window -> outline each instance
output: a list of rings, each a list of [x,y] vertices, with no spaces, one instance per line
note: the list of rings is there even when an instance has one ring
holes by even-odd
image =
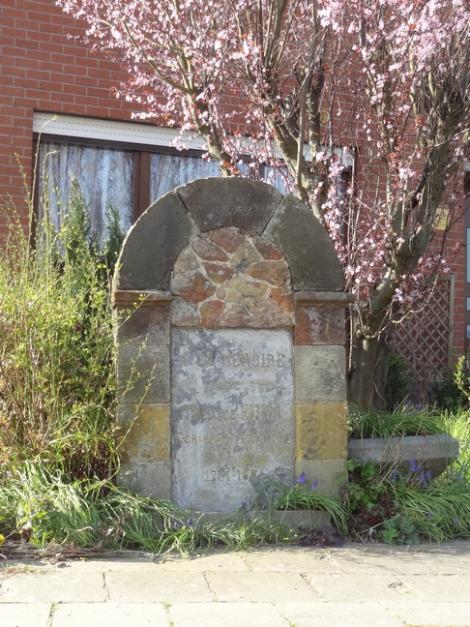
[[[134,221],[148,206],[162,195],[178,186],[199,178],[217,176],[221,171],[216,163],[202,158],[204,153],[202,145],[192,142],[193,147],[182,153],[169,146],[178,133],[169,129],[160,129],[146,125],[111,121],[89,120],[72,116],[54,116],[47,114],[35,114],[34,123],[35,138],[39,145],[38,156],[39,164],[38,173],[37,207],[39,216],[44,215],[47,205],[53,225],[59,227],[76,182],[89,211],[91,228],[96,241],[102,243],[106,237],[106,228],[111,205],[118,211],[122,230],[127,231]]]
[[[39,216],[42,217],[48,206],[51,221],[56,228],[60,227],[63,209],[68,206],[76,182],[81,195],[89,211],[91,229],[97,242],[102,242],[105,236],[109,209],[112,206],[118,211],[123,232],[127,231],[134,220],[133,199],[134,155],[129,151],[46,140],[41,142],[39,149]]]
[[[220,175],[220,170],[217,164],[213,161],[206,161],[199,156],[197,157],[186,156],[183,154],[154,154],[151,155],[150,170],[150,201],[154,201],[164,194],[178,186],[200,178],[218,176]]]

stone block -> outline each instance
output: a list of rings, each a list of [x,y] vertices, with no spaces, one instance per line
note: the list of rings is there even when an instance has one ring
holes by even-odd
[[[154,461],[168,461],[170,457],[171,428],[170,423],[170,404],[142,404],[140,405],[125,405],[120,407],[119,414],[119,421],[122,426],[121,430],[125,438],[123,445],[123,453],[121,458],[124,463],[134,460],[141,462]]]
[[[145,462],[141,463],[135,460],[128,463],[122,463],[118,475],[118,483],[119,485],[139,494],[159,499],[171,499],[171,466],[170,462],[164,461]]]
[[[232,227],[222,229],[218,229],[209,233],[209,239],[226,252],[229,253],[233,253],[240,245],[243,241],[245,237],[243,233],[241,233],[239,229]]]
[[[296,321],[294,333],[294,343],[297,345],[345,345],[345,313],[343,307],[320,305],[301,304],[299,303],[296,308]]]
[[[203,511],[234,512],[244,504],[249,507],[263,492],[265,478],[288,484],[293,482],[294,448],[292,351],[292,334],[286,330],[225,329],[216,331],[174,328],[172,332],[172,454],[174,499],[179,506]]]
[[[117,342],[118,346],[123,343],[129,340],[139,340],[148,344],[157,344],[162,345],[169,344],[170,340],[170,302],[155,305],[145,304],[140,305],[135,308],[124,308],[116,312]]]
[[[385,464],[399,468],[403,473],[408,473],[410,469],[410,464],[418,462],[422,467],[431,472],[434,477],[442,473],[448,465],[454,461],[459,456],[459,441],[445,433],[436,435],[392,437],[387,439],[375,438],[350,439],[348,445],[348,454],[350,458],[363,463],[372,462],[381,465]]]
[[[177,192],[200,230],[204,232],[226,227],[236,227],[252,234],[260,234],[267,225],[275,211],[282,202],[282,195],[271,186],[260,182],[244,178],[235,178],[215,177],[213,178],[197,180],[183,187],[179,188]]]
[[[213,242],[205,237],[201,237],[196,239],[192,242],[192,246],[194,251],[198,257],[204,261],[216,261],[223,262],[228,260],[228,257],[224,250],[222,249]]]
[[[296,476],[297,477],[304,473],[308,485],[315,483],[317,491],[321,494],[334,497],[338,497],[342,489],[346,486],[347,480],[346,458],[323,460],[316,460],[298,459],[295,464]]]
[[[142,341],[138,338],[121,342],[119,347],[117,368],[118,372],[118,383],[121,395],[120,402],[131,403],[162,403],[170,401],[170,350],[168,345],[155,345],[148,341]]]
[[[263,234],[268,239],[281,249],[286,257],[291,270],[295,291],[309,290],[339,291],[343,289],[344,278],[342,269],[337,257],[332,241],[318,219],[314,217],[311,209],[293,196],[288,195],[283,200]]]
[[[347,443],[346,403],[313,403],[309,404],[296,404],[295,410],[296,420],[296,458],[309,460],[342,458],[346,457]]]
[[[130,230],[123,245],[122,252],[117,265],[118,269],[115,281],[115,288],[123,290],[135,290],[144,289],[165,290],[169,289],[171,271],[178,256],[198,230],[177,193],[171,192],[162,197],[145,211]]]
[[[192,327],[202,326],[202,316],[198,303],[191,303],[186,301],[182,298],[175,298],[171,305],[171,323],[173,326]]]
[[[319,346],[299,345],[294,347],[295,379],[295,398],[297,403],[346,401],[346,360],[344,347],[338,346]]]

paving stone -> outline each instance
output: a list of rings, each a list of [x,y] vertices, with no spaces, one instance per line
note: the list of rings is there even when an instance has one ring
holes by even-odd
[[[154,573],[157,566],[155,558],[142,556],[134,557],[126,557],[127,552],[123,552],[123,558],[111,558],[95,559],[91,560],[87,559],[73,560],[57,563],[59,564],[52,568],[58,572],[66,573],[71,572],[86,577],[89,572],[97,572],[102,574],[112,571],[130,573],[134,573],[139,576],[146,577]],[[51,566],[47,565],[50,571]]]
[[[168,556],[156,562],[155,567],[160,570],[167,570],[175,572],[183,571],[190,572],[203,572],[207,571],[230,572],[247,572],[251,569],[246,560],[246,553],[226,551],[224,552],[210,553],[192,557]]]
[[[106,582],[110,601],[117,602],[149,603],[162,602],[166,603],[179,602],[209,602],[214,600],[214,595],[209,588],[202,573],[192,572],[171,571],[167,569],[158,569],[153,573],[149,574],[145,577],[138,577],[135,573],[117,572],[106,573]]]
[[[385,604],[388,613],[399,619],[408,626],[422,626],[469,627],[470,623],[470,602],[447,602],[445,603],[436,601],[423,603],[414,601],[406,603],[389,605]]]
[[[75,602],[103,602],[106,598],[103,577],[100,572],[90,572],[85,578],[79,573],[75,573],[71,570],[50,570],[46,569],[38,573],[21,573],[9,576],[0,581],[0,603],[37,603],[39,600],[44,603]]]
[[[5,603],[0,605],[0,623],[1,627],[48,627],[48,622],[51,606],[46,603],[29,603],[27,604]]]
[[[381,605],[369,603],[362,604],[344,603],[284,603],[275,605],[283,616],[287,618],[292,626],[299,627],[366,627],[370,626],[377,627],[403,627],[403,622],[384,610]]]
[[[150,603],[144,604],[127,603],[117,604],[113,603],[93,604],[78,604],[74,603],[59,606],[55,608],[51,627],[169,627],[170,623],[167,613],[163,605]]]
[[[267,602],[298,601],[312,601],[321,599],[320,595],[314,591],[300,575],[295,573],[286,574],[264,572],[262,577],[257,573],[211,572],[206,572],[206,578],[211,589],[215,594],[216,600],[224,602],[237,601]]]
[[[366,603],[376,599],[394,601],[402,600],[404,598],[412,598],[413,587],[410,580],[406,580],[400,575],[369,575],[321,574],[307,574],[306,578],[323,601],[338,603],[347,602]]]
[[[419,575],[412,577],[409,575],[400,575],[400,579],[406,587],[407,586],[413,590],[413,598],[419,601],[434,602],[436,601],[454,603],[460,602],[465,603],[470,603],[470,569],[467,575],[437,575],[427,576]],[[470,614],[468,617],[470,625]]]
[[[277,572],[286,573],[290,572],[299,573],[320,573],[339,574],[343,571],[338,561],[329,549],[306,550],[300,547],[295,547],[288,550],[287,551],[281,548],[270,548],[254,550],[243,554],[245,563],[255,572]]]
[[[369,545],[362,547],[347,548],[343,551],[331,550],[331,557],[338,565],[341,573],[359,575],[376,573],[382,575],[429,575],[433,573],[432,562],[428,555],[416,554],[403,547],[390,546],[387,551],[382,545]]]
[[[176,604],[171,606],[169,611],[175,627],[289,627],[288,621],[282,617],[278,610],[271,603],[230,603],[216,604],[200,603],[196,604]]]

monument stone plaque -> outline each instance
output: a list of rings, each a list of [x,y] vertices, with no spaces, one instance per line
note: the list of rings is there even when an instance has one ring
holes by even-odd
[[[124,435],[118,481],[132,490],[155,498],[170,499],[186,509],[220,514],[224,517],[240,508],[258,507],[259,501],[268,500],[280,483],[290,486],[301,475],[309,486],[314,483],[320,493],[337,496],[345,482],[347,449],[344,308],[350,298],[343,291],[343,275],[331,239],[308,207],[292,196],[283,196],[273,187],[257,181],[230,177],[195,181],[166,194],[142,214],[125,239],[114,279],[113,299],[116,310],[117,371],[120,389],[119,420]]]
[[[204,511],[232,511],[243,506],[250,506],[257,495],[261,479],[265,478],[291,485],[294,475],[293,392],[292,332],[284,329],[269,330],[234,329],[204,330],[174,328],[172,332],[172,450],[173,492],[176,503],[181,506]]]

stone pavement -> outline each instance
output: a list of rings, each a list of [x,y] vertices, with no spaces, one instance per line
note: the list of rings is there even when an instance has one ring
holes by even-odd
[[[10,562],[0,570],[0,627],[143,627],[275,627],[368,626],[381,627],[439,625],[470,626],[470,542],[454,542],[450,544],[407,548],[378,545],[349,545],[339,548],[292,547],[280,548],[262,548],[245,552],[212,552],[190,559],[173,557],[159,560],[129,558],[66,562],[65,564]]]

